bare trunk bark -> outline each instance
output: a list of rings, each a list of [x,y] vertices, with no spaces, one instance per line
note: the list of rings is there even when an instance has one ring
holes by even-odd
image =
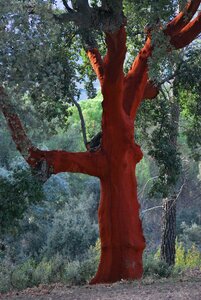
[[[176,205],[177,197],[176,193],[171,192],[168,198],[163,200],[163,209],[164,207],[163,216],[163,229],[162,233],[161,252],[161,259],[165,261],[169,266],[175,265],[175,256],[176,228]],[[175,86],[175,82],[173,82],[173,92],[171,102],[172,100],[171,107],[171,119],[172,129],[170,133],[170,141],[174,148],[175,153],[177,150],[177,142],[179,126],[179,117],[180,113],[179,109],[179,105],[177,101],[177,92]],[[176,184],[172,186],[172,190],[176,190]]]
[[[174,265],[175,261],[175,251],[176,231],[176,195],[175,197],[164,199],[163,208],[164,208],[163,215],[163,230],[161,248],[161,259],[163,260],[170,266]]]

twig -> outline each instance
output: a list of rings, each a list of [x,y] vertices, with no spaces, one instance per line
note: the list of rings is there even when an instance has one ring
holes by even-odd
[[[62,0],[62,2],[64,6],[69,13],[73,12],[73,9],[69,7],[66,0]]]
[[[161,205],[158,206],[152,207],[144,210],[140,213],[143,214],[149,211],[151,211],[159,208],[163,208],[163,206]]]
[[[74,103],[78,111],[80,119],[81,124],[81,128],[83,137],[83,140],[86,148],[87,150],[87,142],[88,144],[87,140],[86,131],[86,127],[84,118],[80,104],[74,99],[72,99],[73,105]]]
[[[155,179],[159,177],[158,176],[154,176],[154,177],[148,179],[143,188],[142,192],[139,192],[139,196],[141,193],[141,199],[144,195],[144,193],[147,186],[150,181]]]

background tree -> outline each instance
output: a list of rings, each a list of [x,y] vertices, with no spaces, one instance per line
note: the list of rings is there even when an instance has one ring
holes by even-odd
[[[92,153],[88,152],[71,153],[66,151],[57,150],[48,151],[40,150],[33,145],[27,136],[16,113],[8,103],[8,97],[1,87],[1,108],[8,123],[13,139],[22,155],[31,167],[37,169],[42,166],[48,177],[51,173],[56,174],[60,172],[79,172],[99,177],[101,182],[101,201],[99,211],[99,220],[101,244],[101,257],[98,271],[92,283],[117,281],[123,278],[128,279],[140,278],[142,274],[142,253],[145,246],[139,215],[139,205],[137,200],[136,179],[133,171],[142,157],[142,153],[139,146],[134,143],[134,122],[139,105],[143,99],[155,97],[158,92],[158,88],[148,80],[148,58],[152,56],[154,50],[158,49],[159,45],[163,45],[165,54],[171,50],[170,44],[177,49],[185,47],[200,33],[200,14],[191,21],[199,6],[200,1],[192,1],[186,5],[184,10],[166,25],[157,21],[154,27],[146,28],[146,39],[144,47],[141,49],[128,73],[124,77],[123,66],[126,50],[125,18],[122,12],[122,2],[118,1],[114,4],[102,0],[102,7],[89,7],[88,2],[72,1],[72,10],[65,1],[66,13],[54,17],[62,23],[72,21],[79,27],[85,30],[85,35],[80,33],[84,41],[88,56],[100,82],[103,96],[102,135],[101,146],[98,151]],[[106,39],[107,53],[103,61],[92,39],[87,39],[91,36],[91,28],[101,30],[106,33]],[[170,41],[165,42],[168,36]]]
[[[176,218],[176,204],[179,198],[182,200],[184,196],[184,191],[188,181],[189,176],[186,171],[189,167],[189,160],[192,156],[196,159],[199,159],[199,147],[201,139],[199,134],[200,122],[196,120],[200,119],[199,104],[199,87],[197,90],[197,84],[200,80],[197,68],[200,63],[196,64],[200,58],[199,54],[195,61],[194,53],[198,54],[199,44],[195,45],[190,49],[183,53],[183,63],[180,58],[172,78],[176,75],[176,79],[172,79],[163,86],[163,91],[158,99],[153,101],[150,105],[141,107],[141,115],[144,121],[144,134],[147,140],[148,153],[154,158],[159,168],[158,175],[154,179],[150,195],[156,197],[163,197],[163,226],[161,248],[161,258],[166,261],[168,265],[173,265],[175,261]],[[193,152],[188,154],[183,149],[184,137],[185,139],[189,129],[195,133],[193,136],[194,141]],[[191,91],[194,91],[197,96],[194,95],[191,99],[183,98],[186,93],[186,84],[188,87],[191,83]],[[194,80],[190,80],[187,84],[188,65],[193,65],[194,71],[190,74],[191,79],[195,74]],[[191,112],[186,113],[183,104],[191,106]],[[162,208],[159,204],[156,208]],[[153,108],[157,106],[157,111]],[[191,143],[188,144],[191,149]],[[190,122],[188,123],[186,116]],[[190,119],[195,121],[193,123]]]

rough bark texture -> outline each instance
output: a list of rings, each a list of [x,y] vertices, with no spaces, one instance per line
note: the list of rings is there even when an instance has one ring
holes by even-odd
[[[161,259],[165,261],[169,266],[174,265],[175,261],[175,250],[176,230],[176,195],[175,197],[164,199],[163,206],[163,231],[162,235],[161,252]]]
[[[142,265],[142,255],[145,245],[139,213],[139,206],[137,198],[137,187],[135,175],[135,167],[142,157],[142,153],[139,146],[134,141],[134,123],[138,107],[144,98],[152,99],[157,95],[158,89],[149,80],[147,70],[147,61],[151,54],[154,46],[151,42],[151,33],[147,38],[144,46],[137,56],[126,77],[123,72],[123,67],[126,51],[126,42],[125,21],[122,11],[122,1],[118,0],[114,6],[111,1],[104,0],[101,8],[92,9],[88,5],[88,1],[76,1],[75,7],[69,8],[66,1],[67,13],[57,16],[58,20],[62,22],[74,21],[76,25],[87,29],[94,28],[105,31],[106,35],[107,53],[103,60],[96,48],[86,50],[91,64],[100,82],[103,96],[102,135],[100,147],[94,152],[72,153],[60,150],[50,151],[42,151],[33,146],[26,134],[16,113],[9,108],[4,89],[0,89],[0,105],[17,148],[31,167],[36,168],[45,163],[47,173],[72,172],[77,172],[99,177],[101,182],[101,197],[99,209],[99,221],[101,245],[101,257],[99,266],[96,276],[92,279],[91,283],[115,282],[121,279],[136,279],[141,278],[143,270]],[[175,48],[180,48],[191,42],[201,30],[200,25],[200,14],[194,21],[186,21],[185,14],[170,22],[170,28],[163,32],[170,37],[170,41]],[[196,6],[192,4],[187,13],[196,11]],[[173,207],[169,211],[174,214]],[[172,232],[170,228],[166,235]],[[190,1],[194,3],[199,1]]]
[[[161,252],[161,259],[165,261],[169,266],[174,265],[175,261],[175,254],[176,232],[176,207],[177,195],[171,192],[169,197],[166,199],[164,199],[163,212],[163,229],[162,233]],[[174,148],[175,151],[177,151],[178,144],[177,139],[178,139],[179,123],[179,114],[180,116],[179,104],[177,98],[177,93],[175,87],[175,81],[173,81],[173,86],[172,90],[173,90],[171,99],[169,99],[171,102],[171,108],[170,113],[171,119],[171,123],[170,142]],[[173,185],[171,190],[176,190],[176,182],[174,187]]]

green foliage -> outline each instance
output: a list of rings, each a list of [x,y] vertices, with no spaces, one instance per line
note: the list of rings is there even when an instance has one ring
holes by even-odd
[[[149,59],[149,78],[157,82],[167,76],[167,68],[172,69],[172,64],[177,60],[177,56],[171,52],[167,53],[167,44],[169,47],[169,41],[167,37],[163,33],[158,30],[161,26],[165,26],[170,19],[175,13],[178,4],[174,1],[165,0],[159,1],[154,0],[150,1],[146,0],[141,1],[123,0],[124,12],[127,18],[127,49],[128,49],[126,61],[126,70],[129,69],[134,57],[136,56],[143,45],[146,38],[147,32],[145,31],[152,29],[152,38],[156,46],[153,51],[152,58]]]
[[[180,93],[180,101],[182,110],[182,114],[183,120],[182,118],[184,130],[183,134],[186,136],[188,145],[189,146],[191,150],[192,156],[198,162],[201,156],[201,106],[200,95],[191,91],[182,90]]]
[[[195,244],[197,247],[201,247],[201,243],[200,239],[201,233],[201,225],[195,224],[197,223],[193,223],[190,225],[188,225],[184,222],[182,222],[180,226],[182,231],[180,235],[179,234],[179,239],[183,242],[186,248],[190,248],[191,246]]]
[[[175,245],[176,250],[175,263],[175,267],[184,268],[185,266],[185,249],[182,243],[180,241],[180,244],[177,240],[176,243],[176,247]]]
[[[62,282],[70,284],[83,284],[88,282],[94,275],[96,271],[98,265],[100,252],[100,241],[98,240],[95,246],[90,248],[82,260],[77,260],[69,261],[65,258],[60,255],[56,255],[48,259],[45,257],[40,261],[38,262],[32,259],[28,259],[23,262],[16,265],[15,266],[6,259],[0,263],[0,292],[5,292],[9,290],[14,288],[19,290],[41,284],[46,284],[56,282]]]
[[[1,123],[0,130],[0,150],[1,148],[0,155],[0,167],[2,167],[8,170],[10,167],[10,166],[12,159],[15,159],[16,161],[16,156],[18,155],[16,149],[14,145],[11,141],[10,133],[7,131],[5,131],[6,126],[5,123],[3,116],[0,116],[0,125]]]
[[[147,191],[149,191],[149,188],[152,183],[150,179],[151,173],[154,167],[153,165],[153,161],[150,160],[149,156],[145,153],[143,158],[140,162],[136,167],[136,174],[138,182],[138,189],[141,197],[142,196],[147,196]],[[150,184],[148,186],[148,184],[150,180]]]
[[[15,225],[17,225],[18,220],[22,218],[25,211],[29,206],[31,204],[36,203],[42,199],[43,193],[41,185],[35,177],[31,173],[29,169],[17,167],[11,172],[10,172],[9,176],[3,176],[0,173],[0,225],[1,223],[0,231],[0,235],[11,230],[15,230]]]
[[[87,135],[87,139],[89,140],[101,130],[101,124],[102,106],[101,108],[102,96],[100,92],[99,92],[97,96],[93,99],[89,99],[84,101],[80,101],[79,103],[81,107],[85,122]],[[68,108],[67,113],[68,117],[66,121],[67,121],[68,131],[68,142],[70,149],[71,150],[75,151],[76,150],[84,149],[83,139],[82,137],[80,120],[78,112],[76,106],[72,106]]]
[[[14,269],[14,265],[8,260],[7,259],[1,260],[0,258],[0,292],[6,292],[13,288],[11,280],[11,275]]]
[[[181,242],[176,241],[176,251],[175,266],[171,267],[168,266],[165,261],[161,260],[160,259],[160,248],[154,255],[152,254],[148,255],[144,257],[144,277],[151,277],[156,278],[173,276],[177,275],[183,270],[188,269],[192,269],[196,267],[201,267],[201,253],[197,247],[193,244],[190,248],[186,249],[183,243]]]
[[[161,259],[154,258],[154,256],[152,255],[148,255],[144,260],[144,277],[149,276],[156,278],[165,277],[169,277],[171,274],[171,269],[165,262],[160,260]]]
[[[78,255],[83,256],[86,252],[89,247],[95,243],[97,236],[97,225],[89,217],[89,206],[93,201],[93,194],[89,198],[84,193],[80,198],[72,197],[62,210],[59,211],[55,214],[52,225],[52,229],[48,236],[46,254],[50,256],[59,253],[66,257],[70,259],[75,259]]]
[[[98,261],[97,259],[93,257],[90,257],[82,261],[73,261],[67,264],[65,269],[64,272],[63,281],[72,284],[80,285],[81,284],[85,284],[94,276],[98,266]]]
[[[148,155],[153,159],[154,159],[158,167],[158,172],[155,172],[154,176],[158,175],[157,179],[154,180],[152,187],[150,191],[150,196],[158,196],[167,197],[169,192],[177,181],[179,177],[181,169],[181,163],[180,154],[175,144],[175,138],[177,138],[178,133],[173,120],[172,119],[172,114],[170,113],[174,104],[169,98],[169,102],[162,97],[158,97],[158,98],[154,100],[149,102],[143,103],[140,109],[137,120],[137,134],[136,138],[145,145],[142,146],[146,149],[148,148]]]
[[[176,255],[175,266],[176,268],[185,269],[199,267],[201,267],[201,253],[194,243],[188,250],[186,250],[183,243],[181,242],[177,242],[176,245]]]
[[[195,245],[191,245],[193,246],[189,249],[188,250],[186,256],[186,267],[189,268],[194,268],[200,266],[201,268],[201,254],[200,252]]]
[[[70,102],[71,98],[79,94],[76,84],[76,76],[75,71],[78,59],[77,54],[74,47],[69,47],[70,38],[74,29],[70,23],[64,27],[57,24],[52,16],[52,9],[49,1],[36,0],[31,4],[27,1],[16,1],[10,0],[5,3],[1,1],[0,6],[0,16],[1,20],[0,35],[0,63],[2,67],[0,73],[3,85],[9,95],[9,99],[12,103],[18,113],[21,112],[22,118],[32,129],[36,119],[38,133],[38,137],[44,126],[47,132],[56,131],[58,124],[64,127],[64,122],[66,102]]]
[[[35,267],[35,263],[34,260],[30,259],[26,261],[21,265],[17,266],[13,271],[11,275],[11,282],[14,288],[20,289],[24,289],[27,287],[31,287],[32,285],[32,283],[33,271]]]

